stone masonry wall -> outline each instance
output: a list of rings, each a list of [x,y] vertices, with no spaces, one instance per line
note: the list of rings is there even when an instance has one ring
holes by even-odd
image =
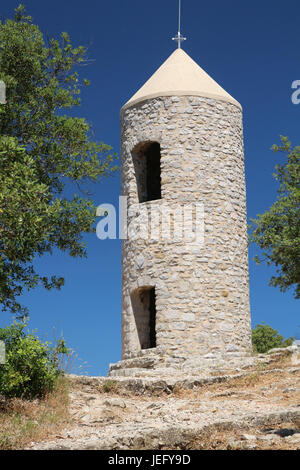
[[[204,245],[191,244],[184,240],[124,240],[122,251],[122,359],[134,357],[141,348],[130,295],[140,287],[151,286],[156,288],[156,333],[157,349],[166,359],[166,364],[187,363],[197,359],[246,353],[251,347],[246,213],[242,113],[239,107],[228,102],[192,96],[150,98],[122,111],[121,119],[122,173],[122,194],[128,197],[128,221],[131,225],[141,213],[168,203],[174,209],[180,206],[203,202],[205,214]],[[161,149],[161,200],[139,203],[133,154],[145,142],[159,142]]]

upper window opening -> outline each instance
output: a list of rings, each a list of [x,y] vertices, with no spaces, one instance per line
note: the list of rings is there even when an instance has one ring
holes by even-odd
[[[139,145],[133,153],[133,157],[136,177],[139,202],[143,202],[161,199],[161,153],[160,144],[156,142],[148,142]]]

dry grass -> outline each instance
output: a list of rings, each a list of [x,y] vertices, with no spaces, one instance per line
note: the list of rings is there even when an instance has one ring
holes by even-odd
[[[53,437],[57,436],[60,430],[66,426],[69,422],[69,416],[68,412],[69,398],[68,384],[66,379],[62,378],[58,382],[56,390],[43,399],[39,400],[30,401],[19,399],[0,399],[0,450],[5,450],[22,449],[32,441],[36,442]]]
[[[254,353],[251,355],[255,358],[257,357],[256,363],[252,366],[243,368],[243,372],[271,370],[275,368],[282,369],[294,365],[291,358],[296,356],[289,350],[283,350],[279,353],[275,354],[265,354],[265,362],[258,358],[258,353]],[[221,372],[219,371],[211,372],[210,375],[213,376],[238,375],[240,373],[233,369],[232,370],[228,370]],[[300,354],[298,354],[299,364],[300,362]]]
[[[291,366],[293,366],[292,361],[292,357],[295,357],[295,353],[294,355],[289,351],[285,351],[283,350],[280,354],[276,355],[266,355],[267,359],[268,359],[265,363],[263,362],[258,362],[253,368],[257,369],[258,370],[268,370],[276,368],[283,368]],[[300,360],[300,354],[296,355]]]
[[[300,447],[296,445],[288,440],[276,436],[273,442],[265,441],[264,438],[270,428],[278,430],[283,429],[300,429],[300,421],[298,420],[279,423],[274,422],[267,426],[251,426],[235,427],[231,425],[221,425],[213,427],[209,427],[195,439],[190,442],[186,447],[186,449],[193,450],[240,450],[252,448],[256,450],[293,450]],[[243,434],[246,434],[256,436],[256,439],[250,441],[244,439]]]
[[[281,403],[286,405],[300,403],[299,389],[300,375],[299,371],[292,374],[284,370],[265,373],[257,370],[251,372],[245,376],[233,377],[223,382],[203,385],[189,390],[183,386],[177,385],[173,391],[174,396],[182,399],[187,398],[199,400],[203,397],[207,398],[210,397],[214,399],[229,400],[237,398],[243,400],[255,399],[262,401],[276,399],[276,403]],[[289,391],[283,391],[289,388]],[[294,391],[293,387],[296,387]]]
[[[114,395],[119,395],[121,391],[120,388],[119,384],[116,381],[112,380],[107,380],[104,384],[99,387],[99,392],[102,393],[108,393]]]

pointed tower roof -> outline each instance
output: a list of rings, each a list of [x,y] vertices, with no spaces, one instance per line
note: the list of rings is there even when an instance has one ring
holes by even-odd
[[[178,96],[186,95],[206,97],[230,102],[240,107],[242,106],[219,85],[186,53],[181,48],[177,48],[152,76],[122,108],[124,109],[146,99],[162,96]]]

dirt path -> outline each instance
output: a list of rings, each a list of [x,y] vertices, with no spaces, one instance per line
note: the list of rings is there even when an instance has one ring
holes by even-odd
[[[233,376],[211,377],[207,379],[190,378],[180,382],[175,379],[155,380],[147,379],[117,379],[113,381],[103,378],[71,377],[71,389],[70,426],[49,442],[32,443],[28,448],[35,449],[174,449],[201,448],[300,449],[300,368],[286,364],[282,367],[263,371],[251,371]]]

